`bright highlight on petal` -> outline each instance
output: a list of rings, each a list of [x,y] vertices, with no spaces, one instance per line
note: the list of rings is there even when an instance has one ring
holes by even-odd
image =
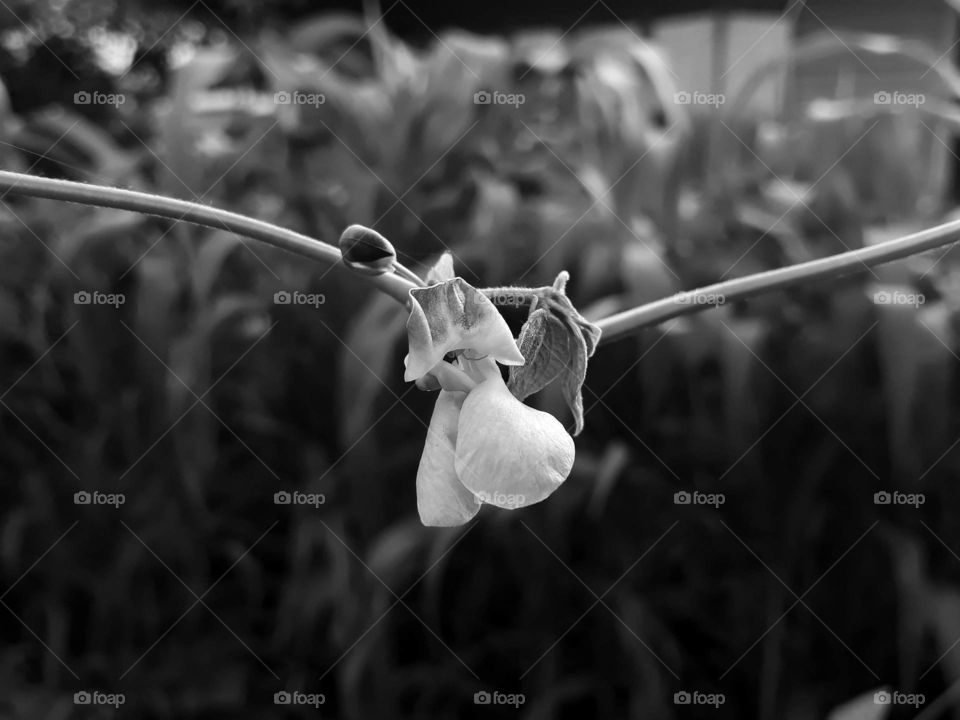
[[[553,416],[525,405],[514,397],[498,374],[481,383],[467,395],[460,412],[457,441],[455,447],[455,469],[461,483],[483,502],[507,509],[522,507],[542,501],[560,486],[572,469],[575,451],[574,442],[561,423]]]
[[[411,311],[407,324],[409,348],[404,379],[408,381],[417,380],[433,368],[449,351],[469,349],[477,355],[486,355],[505,365],[522,365],[524,360],[506,322],[489,299],[459,277],[429,287],[410,289]]]
[[[426,526],[440,526],[445,527],[461,525],[470,520],[479,510],[481,504],[475,496],[460,483],[455,468],[455,448],[457,439],[459,415],[465,397],[464,393],[441,391],[434,409],[428,430],[424,449],[418,470],[416,484],[418,509],[421,521]]]

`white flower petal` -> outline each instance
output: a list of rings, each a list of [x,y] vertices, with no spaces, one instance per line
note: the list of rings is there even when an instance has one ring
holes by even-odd
[[[484,502],[508,509],[513,509],[540,502],[560,486],[572,469],[575,451],[574,442],[561,423],[551,415],[526,406],[512,396],[498,373],[467,394],[460,412],[455,462],[456,472],[462,484]]]
[[[468,348],[478,355],[489,356],[506,365],[523,365],[524,359],[505,320],[493,304],[487,297],[459,277],[429,287],[410,289],[411,312],[407,322],[409,352],[405,362],[405,381],[413,381],[424,375],[451,351]]]
[[[455,526],[464,524],[478,512],[481,503],[459,481],[455,468],[455,446],[457,438],[459,414],[465,398],[464,393],[440,391],[430,423],[418,470],[416,484],[418,509],[422,523],[427,526]]]

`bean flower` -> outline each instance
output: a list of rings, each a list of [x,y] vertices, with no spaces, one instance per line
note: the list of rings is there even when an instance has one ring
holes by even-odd
[[[484,503],[511,510],[540,502],[554,492],[570,474],[574,458],[574,441],[554,416],[525,405],[508,389],[497,364],[518,367],[526,362],[503,317],[487,297],[458,277],[410,291],[411,313],[407,323],[409,352],[405,360],[405,379],[424,389],[439,390],[417,474],[417,504],[422,523],[429,526],[455,526],[470,521]]]

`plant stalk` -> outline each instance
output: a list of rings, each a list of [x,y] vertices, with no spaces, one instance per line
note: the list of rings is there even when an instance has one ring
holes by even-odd
[[[717,304],[704,304],[700,299],[721,298],[726,303],[811,282],[862,272],[869,267],[890,262],[960,241],[960,220],[955,220],[901,238],[811,261],[731,280],[684,292],[601,319],[596,323],[602,331],[601,343],[613,341],[674,318],[704,310]],[[226,230],[330,265],[340,263],[340,250],[332,245],[282,227],[232,212],[192,202],[123,189],[40,177],[0,170],[0,199],[7,194],[17,194],[144,213]],[[362,276],[382,291],[406,304],[409,290],[418,286],[408,277],[417,277],[411,273]]]
[[[603,333],[601,343],[619,339],[642,328],[658,324],[673,318],[694,313],[715,306],[716,302],[707,303],[700,300],[723,299],[718,302],[727,303],[803,284],[864,272],[870,267],[902,259],[926,251],[960,241],[960,220],[954,220],[907,236],[827,257],[709,285],[701,288],[681,292],[669,297],[609,316],[597,322]]]
[[[0,170],[0,199],[8,193],[132,211],[193,223],[216,229],[222,229],[331,265],[340,264],[341,254],[337,247],[294,231],[240,214],[193,202],[124,189],[28,175]],[[376,276],[360,276],[402,303],[407,303],[409,289],[417,286],[410,280],[395,273]]]

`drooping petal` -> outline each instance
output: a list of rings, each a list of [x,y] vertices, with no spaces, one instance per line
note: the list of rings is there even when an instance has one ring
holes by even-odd
[[[423,453],[421,457],[416,480],[417,504],[422,523],[426,526],[440,526],[444,527],[462,525],[471,519],[479,511],[480,503],[473,494],[460,483],[455,468],[455,447],[457,438],[459,414],[466,395],[460,392],[440,391],[428,429]]]
[[[506,322],[489,299],[459,277],[429,287],[410,289],[411,311],[407,324],[409,352],[405,360],[405,381],[416,380],[433,368],[450,351],[470,348],[475,354],[489,356],[505,365],[522,365],[524,360]]]
[[[484,502],[508,509],[514,509],[539,502],[549,496],[566,479],[572,468],[575,450],[574,442],[561,423],[553,416],[524,405],[511,394],[498,372],[482,382],[467,395],[460,412],[455,461],[456,472],[462,484]]]

